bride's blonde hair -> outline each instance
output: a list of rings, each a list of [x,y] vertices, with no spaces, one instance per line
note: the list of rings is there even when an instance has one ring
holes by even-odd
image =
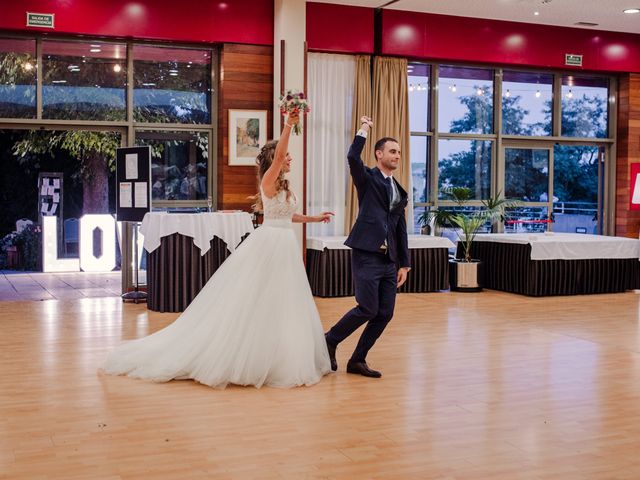
[[[256,202],[252,206],[255,212],[263,212],[263,207],[260,189],[261,182],[263,177],[273,162],[275,151],[279,140],[271,140],[262,147],[256,159],[257,171],[258,192],[255,196],[251,197]],[[281,170],[276,182],[276,189],[277,193],[283,190],[287,192],[287,197],[288,199],[290,194],[289,185],[289,181],[284,177],[285,171]]]

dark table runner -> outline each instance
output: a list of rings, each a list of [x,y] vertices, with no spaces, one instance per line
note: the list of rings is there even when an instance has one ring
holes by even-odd
[[[307,249],[307,274],[313,295],[324,297],[354,296],[354,291],[351,270],[351,249],[328,249],[321,250]],[[399,291],[403,293],[417,293],[444,290],[449,289],[448,248],[428,248],[426,249],[409,249],[412,269],[409,273],[407,281]]]
[[[230,254],[226,244],[219,237],[214,237],[210,243],[210,248],[206,254],[202,256],[199,248],[194,245],[192,238],[177,233],[162,238],[160,247],[147,255],[147,307],[151,310],[162,312],[183,312],[210,278]]]
[[[617,259],[531,260],[531,245],[510,243],[478,241],[472,244],[472,257],[484,261],[484,276],[486,288],[533,296],[569,295],[622,292],[628,290],[640,288],[640,261],[636,259]],[[461,256],[460,244],[458,244],[458,256]]]

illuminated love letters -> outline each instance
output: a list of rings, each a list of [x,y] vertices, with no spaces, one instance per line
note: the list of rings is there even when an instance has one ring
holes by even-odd
[[[116,265],[116,222],[112,215],[106,214],[87,214],[80,219],[80,241],[79,248],[80,258],[58,258],[57,233],[57,216],[43,216],[43,241],[42,246],[43,272],[70,272],[74,271],[97,272],[107,272],[113,270]]]

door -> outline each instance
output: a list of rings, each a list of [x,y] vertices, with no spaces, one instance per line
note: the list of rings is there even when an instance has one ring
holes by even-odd
[[[518,207],[510,210],[504,224],[504,231],[508,233],[527,232],[542,232],[552,229],[553,209],[553,162],[554,152],[553,145],[548,143],[535,145],[524,142],[504,143],[502,148],[501,157],[504,174],[501,188],[506,198],[521,201]]]

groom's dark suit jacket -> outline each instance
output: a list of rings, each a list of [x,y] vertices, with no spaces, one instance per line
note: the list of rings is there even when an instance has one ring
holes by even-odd
[[[391,189],[391,184],[377,167],[371,168],[365,166],[361,158],[361,154],[367,139],[357,134],[348,152],[348,161],[352,178],[357,191],[359,204],[359,211],[357,219],[345,244],[350,247],[371,252],[379,252],[386,239],[390,259],[395,262],[398,267],[409,267],[408,239],[406,226],[405,211],[408,201],[407,193],[394,178],[400,198],[390,209]]]

